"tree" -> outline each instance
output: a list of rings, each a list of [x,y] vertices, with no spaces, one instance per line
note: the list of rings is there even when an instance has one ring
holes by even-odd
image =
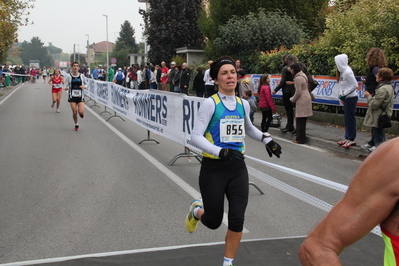
[[[6,63],[9,65],[20,65],[23,63],[20,57],[20,50],[19,45],[18,43],[14,43],[10,48],[7,53]]]
[[[122,68],[125,66],[129,66],[130,64],[130,62],[128,57],[129,51],[129,47],[123,42],[125,41],[116,41],[115,47],[112,53],[111,52],[111,56],[116,58],[117,60],[117,65]]]
[[[69,57],[69,62],[78,62],[81,67],[82,65],[87,63],[87,58],[86,54],[77,53],[75,54],[70,54]],[[66,61],[68,61],[67,59]]]
[[[60,60],[61,55],[62,51],[62,49],[54,46],[50,41],[49,44],[47,47],[47,48],[49,52],[52,56],[54,60]]]
[[[29,65],[29,60],[40,60],[40,65],[43,66],[53,66],[54,64],[54,60],[53,58],[46,47],[44,47],[44,43],[38,38],[40,37],[32,37],[30,44],[26,41],[24,41],[21,45],[21,52],[20,56],[25,65]]]
[[[138,51],[138,46],[135,39],[134,34],[135,36],[135,31],[131,25],[129,21],[125,20],[124,22],[125,23],[121,25],[121,29],[119,33],[119,36],[116,41],[116,45],[119,42],[124,42],[124,45],[129,48],[129,53],[137,53]]]
[[[203,37],[198,27],[197,22],[201,9],[201,4],[202,0],[149,0],[150,6],[150,10],[147,12],[141,9],[141,13],[145,22],[145,34],[147,42],[150,47],[150,51],[148,52],[148,56],[151,62],[158,64],[162,61],[170,62],[171,58],[176,54],[175,49],[181,47],[202,47],[203,43]]]
[[[117,65],[120,67],[129,66],[130,62],[128,58],[128,54],[131,53],[137,53],[139,50],[139,46],[137,45],[134,37],[135,31],[132,27],[129,21],[125,20],[124,24],[121,25],[121,29],[119,33],[119,37],[117,38],[115,46],[112,53],[111,52],[111,56],[116,58],[117,60]]]
[[[307,36],[300,21],[279,11],[275,11],[266,13],[263,9],[256,13],[250,13],[249,15],[242,17],[233,16],[225,25],[220,27],[220,35],[215,39],[214,43],[221,49],[224,54],[230,55],[241,60],[242,64],[247,71],[253,71],[254,64],[251,59],[253,55],[261,51],[268,51],[278,47],[283,46],[290,49],[293,45],[298,43]],[[284,34],[279,33],[284,32]]]
[[[207,54],[210,58],[214,58],[220,55],[220,51],[217,46],[212,42],[219,36],[221,32],[220,27],[224,25],[235,15],[238,17],[242,17],[252,13],[258,12],[259,8],[263,8],[266,13],[272,11],[280,10],[284,12],[289,16],[297,18],[299,20],[303,20],[305,28],[309,31],[311,37],[315,37],[324,30],[324,18],[325,14],[324,10],[328,7],[329,0],[302,0],[299,5],[298,0],[287,0],[283,1],[279,0],[253,0],[249,5],[247,1],[237,0],[208,0],[208,4],[203,9],[199,21],[199,27],[206,38],[206,50]],[[284,35],[284,31],[277,33],[279,34]],[[251,30],[248,34],[252,34]]]
[[[11,47],[14,42],[17,42],[17,31],[19,26],[26,26],[29,22],[27,18],[23,18],[30,13],[26,11],[34,7],[31,3],[35,0],[8,0],[6,1],[4,0],[0,2],[0,58],[1,62],[6,58],[8,49]]]
[[[338,8],[331,14],[327,17],[326,22],[327,28],[317,44],[318,49],[329,55],[330,60],[334,61],[334,56],[340,53],[344,53],[348,54],[350,64],[356,74],[365,75],[367,68],[365,60],[368,50],[373,47],[378,47],[382,49],[387,57],[389,65],[397,74],[399,67],[399,15],[399,1],[383,0],[378,1],[370,0],[357,0],[346,9]]]

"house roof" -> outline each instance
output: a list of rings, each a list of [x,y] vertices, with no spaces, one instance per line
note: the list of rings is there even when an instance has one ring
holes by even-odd
[[[96,54],[97,53],[106,52],[107,50],[107,42],[105,41],[101,41],[103,42],[94,43],[91,45],[90,46]],[[111,52],[112,52],[114,47],[115,47],[115,44],[111,42],[108,42],[108,51]]]

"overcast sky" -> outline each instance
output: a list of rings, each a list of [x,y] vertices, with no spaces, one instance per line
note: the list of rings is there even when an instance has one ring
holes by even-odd
[[[106,17],[102,15],[108,15],[108,41],[114,42],[119,35],[121,27],[125,20],[129,21],[135,31],[135,38],[137,43],[142,41],[142,27],[143,21],[139,11],[139,7],[145,9],[145,4],[134,0],[101,1],[99,0],[69,0],[65,1],[45,0],[36,0],[34,3],[35,7],[30,10],[29,20],[35,24],[21,27],[18,32],[18,42],[29,41],[34,37],[39,37],[46,47],[50,41],[55,46],[60,48],[66,53],[73,53],[73,47],[76,43],[76,52],[86,53],[86,46],[88,37],[91,45],[94,42],[106,41]]]

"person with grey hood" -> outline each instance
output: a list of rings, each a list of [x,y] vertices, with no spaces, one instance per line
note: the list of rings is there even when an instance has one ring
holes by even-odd
[[[345,132],[344,138],[340,141],[336,143],[345,148],[356,145],[356,120],[355,118],[356,104],[358,100],[357,87],[358,89],[358,83],[351,68],[349,67],[348,62],[348,56],[345,54],[341,54],[334,57],[337,68],[337,85],[339,92],[338,98],[343,102],[344,108]]]

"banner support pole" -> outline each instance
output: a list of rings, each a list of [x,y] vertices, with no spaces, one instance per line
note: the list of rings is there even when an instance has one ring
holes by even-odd
[[[184,150],[184,152],[176,155],[168,164],[169,166],[173,165],[176,160],[182,157],[188,157],[190,161],[192,156],[193,157],[197,159],[201,164],[202,160],[202,156],[192,151],[187,147],[185,145]]]
[[[157,143],[158,144],[160,144],[157,140],[153,139],[150,138],[150,132],[151,131],[147,130],[147,139],[145,139],[139,142],[139,144],[140,144],[146,141],[153,141]]]

